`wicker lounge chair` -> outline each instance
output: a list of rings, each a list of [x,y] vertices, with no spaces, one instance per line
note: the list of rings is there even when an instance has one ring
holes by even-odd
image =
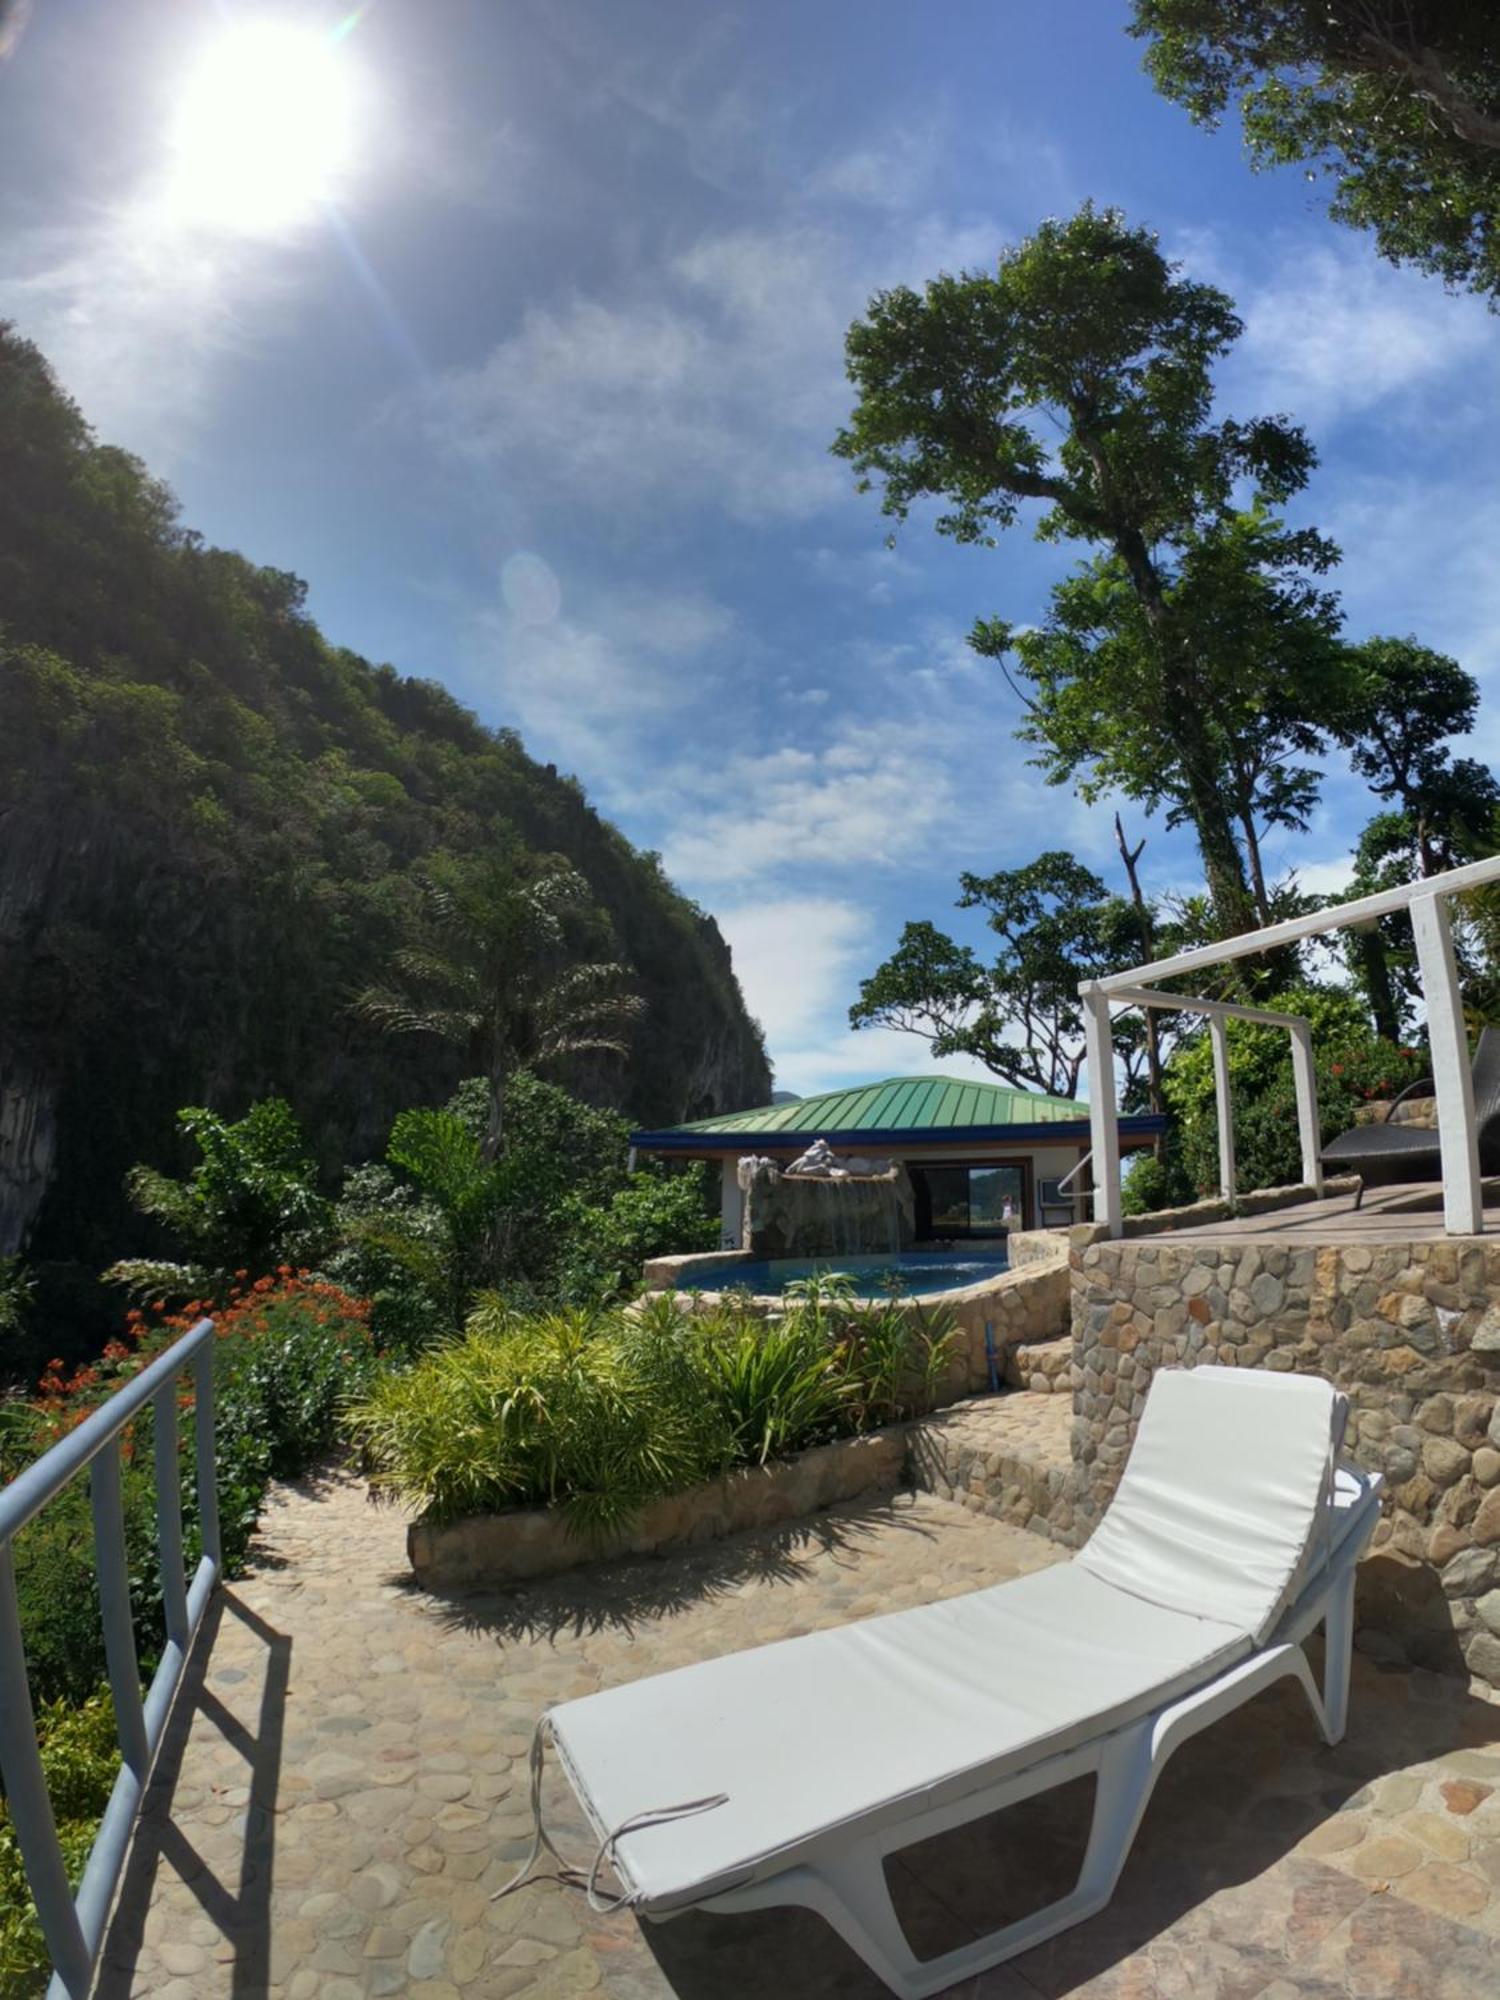
[[[1365,1187],[1441,1177],[1440,1139],[1436,1130],[1391,1122],[1397,1107],[1409,1098],[1433,1095],[1433,1079],[1424,1077],[1406,1088],[1392,1103],[1384,1122],[1357,1126],[1336,1137],[1320,1155],[1325,1172],[1359,1174],[1362,1183],[1355,1207],[1361,1203]],[[1500,1172],[1500,1028],[1484,1028],[1473,1061],[1473,1088],[1481,1169],[1485,1173]]]
[[[1345,1399],[1319,1378],[1204,1367],[1156,1374],[1120,1489],[1099,1528],[1075,1559],[990,1589],[719,1658],[563,1703],[539,1723],[531,1758],[537,1838],[516,1889],[545,1848],[561,1861],[539,1817],[543,1751],[550,1740],[599,1838],[591,1867],[561,1871],[588,1890],[591,1904],[665,1919],[691,1908],[733,1912],[794,1903],[818,1911],[896,1994],[922,2000],[1092,1915],[1110,1899],[1159,1770],[1176,1746],[1283,1676],[1300,1682],[1328,1742],[1341,1739],[1346,1714],[1355,1565],[1378,1517],[1379,1478],[1336,1466]],[[915,1957],[889,1897],[885,1856],[1091,1772],[1097,1776],[1092,1830],[1077,1885],[1051,1905],[933,1959]],[[1301,1642],[1321,1623],[1327,1638],[1321,1690]],[[606,1901],[599,1882],[609,1867],[623,1891]]]

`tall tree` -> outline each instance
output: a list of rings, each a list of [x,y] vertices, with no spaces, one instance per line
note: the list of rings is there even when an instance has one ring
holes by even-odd
[[[1261,841],[1268,826],[1304,831],[1317,798],[1328,716],[1341,712],[1348,670],[1337,640],[1337,601],[1313,579],[1333,561],[1333,550],[1312,530],[1291,531],[1259,511],[1227,515],[1184,539],[1164,589],[1178,658],[1174,675],[1162,673],[1162,654],[1139,600],[1111,555],[1084,565],[1055,589],[1045,623],[1016,633],[996,620],[981,622],[972,641],[985,654],[1016,652],[1027,687],[1028,714],[1020,733],[1042,749],[1038,761],[1052,782],[1075,781],[1088,800],[1114,791],[1165,813],[1168,826],[1197,821],[1182,750],[1181,703],[1191,703],[1218,774],[1218,790],[1243,859],[1256,921],[1268,925],[1277,899],[1265,873]]]
[[[1220,926],[1232,935],[1257,921],[1212,706],[1205,698],[1213,638],[1179,596],[1189,570],[1212,571],[1247,485],[1258,508],[1280,503],[1304,486],[1315,456],[1301,429],[1282,418],[1212,420],[1212,369],[1242,331],[1230,300],[1215,288],[1182,278],[1149,232],[1090,205],[1003,254],[996,273],[939,277],[920,294],[905,286],[878,294],[847,336],[847,365],[859,400],[832,448],[856,467],[862,491],[880,481],[884,512],[899,520],[922,498],[944,501],[937,530],[962,542],[991,545],[1030,502],[1043,507],[1037,537],[1088,543],[1101,552],[1054,604],[1063,644],[1087,653],[1090,633],[1130,629],[1133,668],[1171,758],[1177,795],[1196,833]],[[1289,537],[1258,579],[1273,596],[1282,581],[1277,562],[1331,562],[1327,543]],[[976,632],[981,651],[1003,650],[1011,628],[994,622]],[[1092,762],[1098,746],[1089,743],[1078,761]]]
[[[1301,162],[1333,179],[1330,214],[1338,221],[1373,231],[1380,254],[1397,263],[1411,263],[1483,294],[1500,291],[1500,21],[1493,0],[1136,0],[1130,32],[1149,41],[1145,65],[1159,88],[1203,124],[1216,125],[1237,96],[1251,158],[1258,167]]]
[[[505,1084],[512,1072],[591,1054],[625,1054],[629,1027],[643,1011],[623,965],[586,956],[602,925],[581,874],[559,856],[536,858],[519,851],[501,860],[434,864],[424,878],[421,900],[409,923],[407,940],[393,957],[390,982],[365,990],[355,1003],[360,1016],[391,1032],[431,1034],[464,1048],[474,1071],[488,1079],[489,1110],[481,1158],[495,1160],[503,1145]]]
[[[1453,756],[1451,739],[1468,734],[1477,718],[1480,694],[1477,681],[1454,660],[1408,638],[1375,637],[1347,650],[1352,669],[1346,710],[1334,732],[1350,753],[1353,768],[1388,806],[1371,847],[1371,864],[1392,859],[1402,847],[1409,847],[1415,874],[1426,876],[1473,857],[1477,842],[1487,839],[1500,796],[1494,773],[1475,759]]]
[[[985,876],[962,874],[959,909],[982,908],[1000,947],[990,964],[925,921],[906,924],[896,950],[863,984],[849,1014],[851,1027],[892,1027],[923,1037],[938,1057],[962,1054],[974,1057],[1007,1082],[1067,1097],[1076,1097],[1085,1054],[1078,982],[1143,962],[1154,934],[1151,906],[1108,894],[1104,882],[1065,851],[1049,851],[1024,867]],[[1146,1046],[1140,1023],[1127,1016],[1116,1024],[1116,1046],[1130,1084],[1138,1079]]]

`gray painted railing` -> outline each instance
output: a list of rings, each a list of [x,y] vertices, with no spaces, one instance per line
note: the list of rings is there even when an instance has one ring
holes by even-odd
[[[0,1491],[0,1779],[53,1967],[47,2000],[86,2000],[140,1804],[204,1610],[221,1572],[214,1453],[214,1325],[206,1318]],[[18,1609],[12,1553],[14,1536],[85,1467],[89,1469],[100,1610],[122,1762],[75,1900],[66,1873],[39,1752]],[[159,1666],[143,1698],[134,1642],[120,1472],[120,1432],[149,1402],[152,1407],[158,1538],[166,1638]],[[177,1413],[177,1379],[189,1365],[195,1378],[196,1471],[202,1556],[191,1582],[186,1575],[183,1547]]]

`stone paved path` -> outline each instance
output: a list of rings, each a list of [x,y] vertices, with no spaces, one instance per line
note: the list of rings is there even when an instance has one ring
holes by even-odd
[[[129,1868],[98,1989],[99,2000],[355,2000],[384,1994],[418,2000],[563,2000],[594,1992],[603,2000],[878,2000],[883,1989],[814,1917],[790,1911],[733,1918],[688,1916],[661,1927],[590,1916],[575,1893],[545,1882],[492,1902],[529,1842],[524,1762],[534,1715],[549,1702],[691,1659],[975,1587],[1057,1559],[1044,1541],[922,1494],[838,1511],[793,1529],[451,1603],[418,1594],[404,1569],[404,1519],[344,1475],[275,1495],[251,1575],[225,1594],[187,1687]],[[1500,1708],[1437,1676],[1384,1671],[1358,1661],[1350,1739],[1323,1749],[1291,1693],[1270,1692],[1178,1753],[1158,1790],[1114,1904],[1093,1922],[958,1990],[974,2000],[1492,2000],[1500,1990]],[[938,1950],[994,1925],[1003,1906],[1047,1886],[1077,1852],[1079,1798],[1059,1793],[1047,1814],[1007,1815],[903,1856],[893,1888],[918,1951]],[[549,1816],[580,1851],[587,1845],[564,1784],[549,1784]]]

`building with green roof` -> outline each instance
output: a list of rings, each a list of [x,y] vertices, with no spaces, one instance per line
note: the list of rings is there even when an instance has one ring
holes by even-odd
[[[842,1154],[897,1159],[908,1168],[916,1193],[919,1238],[996,1236],[1013,1227],[1044,1227],[1086,1218],[1087,1170],[1061,1191],[1057,1184],[1073,1174],[1090,1149],[1089,1109],[1083,1102],[995,1083],[928,1076],[893,1078],[631,1136],[636,1152],[720,1162],[725,1246],[738,1247],[741,1228],[741,1198],[736,1171],[739,1158],[749,1153],[789,1162],[819,1138]],[[1165,1126],[1162,1117],[1146,1114],[1119,1119],[1121,1150],[1150,1144]]]

